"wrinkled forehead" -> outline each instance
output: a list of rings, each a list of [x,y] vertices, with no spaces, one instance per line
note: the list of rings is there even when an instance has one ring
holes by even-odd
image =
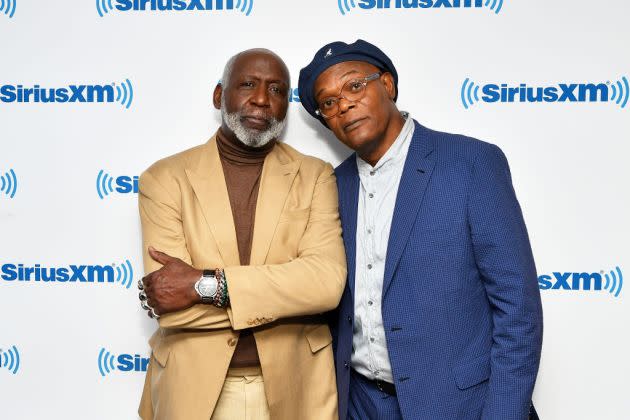
[[[249,51],[239,54],[236,58],[233,64],[232,71],[232,77],[254,76],[261,79],[266,80],[281,81],[289,84],[289,72],[287,67],[280,57],[270,52],[260,51]]]

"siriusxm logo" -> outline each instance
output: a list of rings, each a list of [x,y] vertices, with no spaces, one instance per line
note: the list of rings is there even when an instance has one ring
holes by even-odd
[[[625,109],[630,97],[630,85],[625,75],[615,82],[597,83],[562,83],[546,86],[529,86],[525,83],[511,86],[506,83],[500,84],[489,83],[484,85],[479,85],[467,78],[463,82],[460,93],[461,102],[466,110],[479,101],[489,103],[530,103],[581,102],[610,102]]]
[[[364,10],[373,9],[435,9],[488,8],[497,14],[501,11],[503,4],[503,0],[355,0],[337,0],[339,11],[343,15],[357,7]]]
[[[20,366],[20,355],[18,350],[15,345],[10,347],[6,350],[0,349],[0,370],[5,369],[14,374],[17,374]]]
[[[4,14],[6,16],[12,19],[15,13],[17,0],[0,0],[0,14]]]
[[[540,290],[560,290],[583,291],[600,291],[605,290],[615,297],[618,297],[621,292],[623,285],[623,275],[619,266],[608,272],[603,271],[591,273],[585,272],[554,272],[550,275],[542,275],[538,277],[538,282]]]
[[[127,109],[129,109],[133,101],[134,94],[132,85],[128,78],[120,84],[115,83],[100,85],[68,85],[67,87],[55,88],[43,88],[37,84],[32,87],[25,87],[21,84],[17,85],[0,85],[0,101],[6,103],[110,103],[117,102]]]
[[[18,181],[15,173],[13,169],[11,169],[3,175],[0,175],[0,198],[4,195],[10,198],[14,197],[17,190]]]
[[[102,17],[111,12],[116,11],[122,12],[155,11],[212,11],[235,10],[249,16],[253,7],[253,0],[96,0],[96,7],[98,14]]]
[[[98,195],[101,199],[115,192],[121,194],[138,193],[138,184],[139,176],[132,176],[134,177],[123,175],[115,178],[106,173],[102,170],[100,170],[96,179],[96,190]]]
[[[0,266],[0,279],[7,281],[55,283],[118,283],[127,289],[130,288],[133,282],[133,269],[129,260],[125,260],[122,264],[100,265],[70,265],[66,267],[42,267],[39,263],[32,266],[27,266],[23,264],[18,264],[6,263]]]
[[[111,353],[103,347],[99,352],[97,361],[100,374],[104,377],[111,372],[117,370],[124,372],[146,372],[150,359],[142,357],[137,354],[132,355],[130,354],[120,354],[117,356]]]
[[[299,92],[298,88],[290,88],[289,91],[288,95],[289,99],[289,102],[293,102],[300,103]]]

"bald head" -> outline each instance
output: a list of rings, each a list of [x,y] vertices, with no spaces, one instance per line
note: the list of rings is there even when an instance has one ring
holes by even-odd
[[[244,61],[266,57],[276,62],[282,70],[284,74],[286,84],[290,87],[290,73],[284,61],[275,53],[269,49],[261,48],[253,48],[238,53],[233,56],[226,62],[221,81],[222,86],[228,86],[233,72],[234,68],[240,66],[242,61]]]

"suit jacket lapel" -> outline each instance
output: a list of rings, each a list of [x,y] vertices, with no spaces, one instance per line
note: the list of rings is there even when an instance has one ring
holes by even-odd
[[[352,296],[354,298],[356,263],[356,238],[357,224],[358,198],[360,182],[356,161],[356,156],[354,153],[347,163],[339,168],[337,172],[337,179],[340,202],[340,211],[342,223],[344,245],[346,249],[348,278],[347,283]]]
[[[233,217],[222,166],[216,143],[216,137],[213,137],[205,146],[200,158],[195,167],[187,168],[186,173],[194,191],[207,223],[217,244],[225,266],[231,266],[240,265],[240,260]]]
[[[391,283],[394,273],[410,235],[419,210],[435,164],[435,156],[432,156],[433,148],[432,138],[426,129],[414,121],[415,127],[398,190],[390,232],[385,267],[383,290],[383,298]]]
[[[288,195],[301,162],[292,160],[280,150],[280,146],[275,146],[265,159],[260,184],[257,202],[250,262],[251,266],[264,264],[279,220]]]

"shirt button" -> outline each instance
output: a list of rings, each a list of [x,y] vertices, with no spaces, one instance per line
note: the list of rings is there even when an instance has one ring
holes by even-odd
[[[380,371],[377,370],[373,373],[377,376],[380,374]]]
[[[373,198],[374,196],[374,194],[373,193],[369,193],[368,196],[369,198]]]
[[[373,301],[371,300],[369,300],[368,303],[368,305],[371,305],[369,306],[373,305]]]
[[[370,341],[373,342],[375,341],[375,338],[374,337],[370,337]]]
[[[369,228],[367,231],[368,234],[371,234],[372,232],[371,228],[370,230]]]
[[[236,345],[237,340],[234,338],[232,338],[228,340],[228,345],[232,347]]]
[[[368,264],[367,267],[368,269],[372,269],[372,265],[370,264]]]
[[[370,171],[370,175],[373,176],[375,175],[375,171]]]

